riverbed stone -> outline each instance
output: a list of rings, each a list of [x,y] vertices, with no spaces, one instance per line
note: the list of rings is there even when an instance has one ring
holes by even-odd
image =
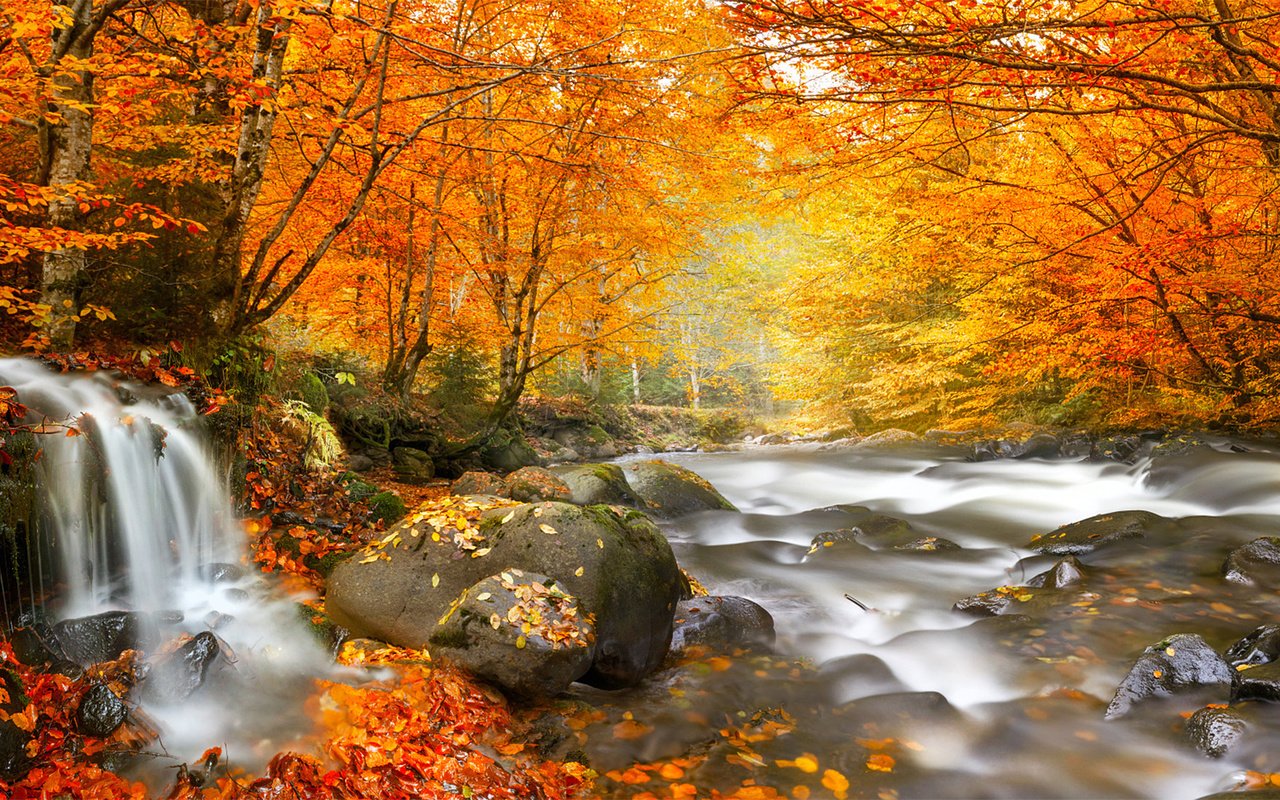
[[[1233,550],[1227,557],[1222,566],[1223,577],[1228,581],[1245,585],[1272,588],[1280,586],[1280,537],[1272,536],[1264,536],[1253,540]]]
[[[1235,671],[1235,680],[1232,691],[1232,701],[1260,700],[1270,702],[1280,702],[1280,662],[1273,662]]]
[[[681,466],[661,460],[646,460],[627,463],[624,467],[624,473],[629,486],[644,503],[644,510],[662,517],[674,517],[705,510],[721,510],[736,511],[736,507],[721,495],[718,490],[695,472]]]
[[[429,521],[408,519],[390,531],[387,545],[371,556],[359,556],[341,563],[329,577],[325,606],[333,620],[361,637],[369,637],[412,648],[425,647],[452,602],[474,583],[512,568],[547,576],[574,598],[594,622],[597,642],[591,669],[582,680],[605,689],[633,685],[661,664],[670,643],[674,614],[681,590],[681,576],[669,544],[656,526],[641,513],[604,506],[577,507],[566,503],[551,502],[496,508],[482,514],[478,538],[467,551],[447,537],[434,541]]]
[[[737,649],[769,651],[776,639],[773,617],[762,606],[746,598],[734,596],[704,596],[680,601],[677,607],[671,649],[673,653],[681,653],[695,647],[702,647],[719,652],[731,652]]]
[[[510,474],[504,482],[502,495],[520,502],[567,501],[571,498],[570,488],[560,477],[543,467],[529,466],[520,469]]]
[[[846,528],[820,533],[811,540],[809,555],[816,554],[824,550],[844,544],[857,543],[874,550],[924,551],[960,550],[959,545],[947,539],[926,534],[914,528],[908,521],[894,516],[870,512],[866,517]]]
[[[550,470],[569,487],[570,493],[569,501],[577,505],[614,504],[637,508],[643,507],[643,502],[631,488],[621,467],[616,464],[591,463],[554,466]]]
[[[1176,634],[1146,648],[1136,660],[1128,674],[1121,682],[1105,714],[1106,719],[1118,718],[1128,713],[1136,703],[1154,696],[1168,696],[1186,688],[1220,686],[1226,696],[1233,681],[1233,671],[1224,659],[1197,634]]]
[[[1027,581],[1027,586],[1039,588],[1062,589],[1077,585],[1083,582],[1085,578],[1085,570],[1083,564],[1072,555],[1057,562],[1048,570],[1033,577]]]
[[[1049,533],[1032,537],[1028,547],[1039,552],[1051,555],[1076,556],[1089,553],[1099,548],[1119,541],[1144,538],[1154,529],[1168,521],[1163,517],[1143,510],[1127,510],[1098,515],[1062,526]]]
[[[1261,626],[1228,647],[1224,654],[1228,664],[1234,668],[1244,665],[1259,665],[1269,663],[1280,657],[1280,625],[1273,624]]]
[[[1210,706],[1198,710],[1186,721],[1185,734],[1190,742],[1203,754],[1212,758],[1222,757],[1243,738],[1248,728],[1248,722],[1237,708]]]
[[[120,697],[106,685],[96,681],[83,695],[76,710],[75,719],[77,730],[84,735],[98,737],[108,737],[123,724],[128,715],[128,707]]]
[[[205,630],[185,642],[175,650],[156,661],[143,684],[143,696],[151,701],[163,704],[172,704],[184,700],[193,694],[203,685],[211,667],[222,653],[216,636]]]
[[[550,577],[514,569],[482,579],[466,590],[453,603],[429,640],[432,656],[452,661],[472,673],[514,695],[530,698],[547,698],[561,693],[591,668],[594,652],[594,628],[581,612],[576,599],[559,589]]]

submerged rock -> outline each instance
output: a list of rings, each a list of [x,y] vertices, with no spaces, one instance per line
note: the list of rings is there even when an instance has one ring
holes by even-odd
[[[121,698],[105,684],[95,682],[83,696],[76,710],[75,720],[77,728],[82,734],[97,737],[108,737],[123,724],[128,715],[128,707]]]
[[[816,554],[828,548],[849,543],[859,543],[874,550],[927,551],[960,550],[960,545],[944,538],[925,534],[917,530],[906,520],[886,514],[873,513],[847,528],[820,533],[811,542],[809,553]]]
[[[479,580],[456,599],[430,639],[431,652],[458,664],[473,674],[521,697],[544,698],[559,694],[591,668],[594,652],[594,628],[581,612],[576,599],[560,590],[548,576],[513,570]]]
[[[444,536],[435,541],[428,521],[405,521],[389,533],[399,534],[399,543],[386,546],[378,556],[351,558],[335,568],[328,581],[326,608],[333,620],[359,636],[376,638],[405,647],[425,647],[454,600],[476,582],[511,568],[546,576],[577,601],[583,612],[592,615],[597,638],[592,667],[582,680],[605,689],[633,685],[661,664],[669,646],[675,608],[681,592],[681,576],[667,540],[643,514],[601,506],[577,507],[562,502],[493,509],[483,515],[479,528],[480,538],[468,552]]]
[[[1232,551],[1226,559],[1222,567],[1223,577],[1228,581],[1246,585],[1273,588],[1280,585],[1280,537],[1268,536],[1258,538]]]
[[[1244,735],[1248,727],[1247,721],[1237,709],[1217,707],[1206,707],[1197,711],[1188,719],[1185,730],[1186,736],[1197,749],[1205,755],[1212,758],[1218,758],[1226,754]]]
[[[664,517],[673,517],[705,510],[737,510],[715,487],[691,470],[665,461],[653,460],[630,462],[624,466],[624,473],[630,487],[643,502],[645,510]]]
[[[1153,696],[1168,696],[1180,690],[1193,687],[1222,686],[1224,696],[1232,683],[1233,672],[1225,660],[1197,634],[1177,634],[1146,648],[1135,662],[1127,676],[1122,680],[1104,716],[1109,720],[1127,714],[1136,703]]]
[[[1149,511],[1129,510],[1097,515],[1081,521],[1062,526],[1049,533],[1033,537],[1027,547],[1039,552],[1052,555],[1082,555],[1118,541],[1144,538],[1156,527],[1168,520]]]
[[[678,653],[693,647],[705,647],[715,651],[731,651],[737,648],[771,650],[776,638],[773,618],[763,607],[748,599],[734,596],[704,596],[681,601],[677,607],[671,646],[672,651]]]

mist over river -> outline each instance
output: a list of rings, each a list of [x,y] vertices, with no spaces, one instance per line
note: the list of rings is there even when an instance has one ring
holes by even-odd
[[[841,762],[851,777],[864,769],[848,747],[859,736],[891,737],[901,744],[892,773],[869,775],[874,790],[906,798],[965,797],[1115,797],[1194,798],[1233,787],[1246,770],[1280,771],[1280,706],[1249,702],[1249,732],[1225,757],[1210,759],[1193,748],[1184,732],[1187,716],[1207,703],[1227,703],[1226,690],[1196,690],[1145,700],[1125,717],[1103,720],[1107,704],[1143,649],[1176,633],[1197,633],[1219,652],[1261,625],[1280,621],[1280,598],[1271,586],[1245,586],[1222,579],[1222,563],[1233,548],[1280,530],[1280,455],[1274,446],[1213,440],[1210,444],[1135,462],[1068,460],[966,461],[967,450],[918,443],[866,449],[798,445],[713,454],[675,454],[663,456],[703,475],[742,511],[702,512],[663,525],[681,564],[716,594],[746,596],[770,610],[777,621],[778,655],[807,661],[820,670],[820,679],[788,690],[789,702],[815,708],[796,730],[823,764]],[[1021,586],[1060,559],[1030,550],[1033,537],[1091,516],[1138,509],[1179,520],[1167,534],[1120,542],[1078,556],[1086,575],[1081,585],[1038,595],[1011,593],[1023,601],[999,616],[982,618],[952,610],[958,600],[1003,586]],[[852,541],[811,549],[815,534],[852,526],[869,511],[904,519],[919,533],[955,542],[960,548],[928,550],[877,549]],[[779,691],[773,680],[727,674],[742,698]],[[830,722],[828,711],[853,710]]]

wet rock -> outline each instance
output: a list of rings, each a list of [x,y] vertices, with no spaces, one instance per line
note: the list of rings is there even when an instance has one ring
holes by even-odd
[[[776,638],[773,618],[766,609],[749,599],[733,596],[703,596],[681,601],[677,606],[671,645],[672,652],[678,653],[693,647],[705,647],[711,650],[728,652],[739,648],[746,649],[771,650]]]
[[[1187,721],[1185,733],[1189,741],[1201,752],[1208,757],[1217,758],[1226,754],[1244,735],[1249,725],[1239,710],[1231,708],[1205,707],[1194,713]]]
[[[509,475],[505,481],[502,495],[521,502],[568,501],[572,495],[569,486],[555,474],[542,467],[531,466],[522,468]]]
[[[1062,589],[1082,583],[1085,577],[1084,567],[1079,560],[1074,557],[1068,557],[1058,562],[1050,569],[1033,577],[1026,582],[1028,586],[1039,588]]]
[[[881,725],[888,724],[921,725],[950,724],[962,721],[964,716],[939,692],[927,691],[923,692],[893,692],[856,699],[839,707],[842,714],[861,721],[865,724],[873,721]]]
[[[491,473],[476,471],[467,471],[454,481],[450,489],[451,494],[460,496],[481,495],[500,496],[504,488],[504,482],[502,478]]]
[[[630,487],[643,502],[645,510],[663,517],[673,517],[704,510],[737,510],[711,484],[691,470],[665,461],[652,460],[630,462],[624,466],[624,473]]]
[[[1233,644],[1225,651],[1224,656],[1229,665],[1234,668],[1244,665],[1259,665],[1269,663],[1280,657],[1280,625],[1263,625]]]
[[[908,687],[900,681],[884,661],[874,655],[861,653],[841,657],[824,662],[818,669],[818,682],[825,689],[827,700],[832,706],[847,702],[850,698],[889,693],[907,692]]]
[[[406,647],[424,647],[450,605],[466,588],[489,576],[512,568],[548,576],[593,617],[597,639],[592,669],[582,680],[605,689],[632,685],[661,665],[669,645],[675,608],[681,592],[681,576],[666,537],[642,514],[604,506],[578,507],[561,502],[495,509],[484,514],[479,527],[483,539],[473,557],[450,540],[432,541],[430,523],[406,521],[391,530],[400,534],[400,544],[385,547],[386,559],[351,558],[337,567],[329,577],[325,606],[332,619],[358,636],[368,636]]]
[[[56,642],[51,641],[52,635],[48,630],[43,636],[35,627],[22,627],[14,630],[10,636],[10,643],[15,656],[21,663],[31,667],[43,667],[59,659],[60,655],[55,650]]]
[[[953,606],[953,611],[979,617],[992,617],[1002,615],[1013,603],[1013,599],[1005,594],[992,591],[968,597],[956,602]]]
[[[397,447],[392,450],[392,462],[395,475],[402,481],[409,483],[424,483],[432,479],[435,474],[434,464],[429,453],[416,448],[406,447]]]
[[[917,530],[908,521],[892,516],[870,512],[866,517],[848,528],[818,534],[811,542],[809,553],[813,554],[833,546],[854,542],[876,550],[931,551],[960,549],[959,545],[944,538],[927,535]]]
[[[613,504],[639,508],[643,503],[630,487],[621,467],[615,464],[579,464],[553,467],[551,471],[567,485],[570,491],[569,502],[579,505]]]
[[[216,636],[206,631],[198,634],[183,644],[176,650],[156,662],[143,685],[143,694],[149,700],[164,704],[172,704],[186,699],[202,686],[211,667],[221,653]]]
[[[75,720],[78,732],[88,736],[101,737],[108,737],[123,724],[128,714],[128,708],[122,699],[104,683],[94,683],[82,698],[76,710]]]
[[[1092,552],[1100,547],[1119,541],[1144,538],[1153,529],[1168,520],[1148,511],[1131,510],[1099,515],[1060,527],[1049,533],[1033,537],[1028,547],[1039,552],[1054,555],[1080,555]]]
[[[1225,579],[1232,582],[1246,585],[1273,588],[1280,586],[1280,537],[1267,536],[1258,538],[1232,551],[1226,559],[1222,567],[1222,574]]]
[[[60,674],[74,681],[80,680],[84,676],[86,672],[85,668],[76,662],[65,659],[61,659],[52,663],[49,668],[49,671],[54,674]]]
[[[200,566],[199,571],[201,578],[212,583],[229,582],[234,582],[242,579],[246,573],[245,568],[239,564],[225,563],[211,563]]]
[[[587,423],[566,427],[561,427],[552,434],[552,438],[564,448],[574,451],[583,457],[596,459],[603,458],[612,458],[622,453],[614,439],[599,425]]]
[[[53,627],[54,636],[67,658],[84,666],[113,660],[126,650],[138,648],[153,635],[153,627],[145,615],[137,612],[109,611],[96,615],[57,622]]]
[[[31,734],[21,729],[10,720],[0,721],[0,778],[13,782],[18,780],[26,774],[30,767],[30,760],[27,755],[27,747],[32,738]]]
[[[1197,634],[1176,634],[1145,649],[1135,662],[1127,676],[1122,680],[1105,714],[1107,720],[1126,715],[1136,703],[1153,696],[1168,696],[1180,690],[1194,687],[1221,686],[1225,695],[1233,677],[1233,672],[1225,660]]]
[[[1270,702],[1280,702],[1280,661],[1235,671],[1235,681],[1232,691],[1232,701],[1258,700]]]
[[[548,576],[513,570],[481,580],[463,592],[429,640],[432,655],[452,661],[472,673],[509,693],[528,698],[545,698],[560,694],[592,667],[594,648],[594,628],[581,612],[576,599],[560,590]]]
[[[1144,442],[1141,436],[1135,435],[1120,435],[1098,438],[1090,449],[1089,458],[1094,461],[1114,461],[1124,463],[1134,463],[1143,450]]]

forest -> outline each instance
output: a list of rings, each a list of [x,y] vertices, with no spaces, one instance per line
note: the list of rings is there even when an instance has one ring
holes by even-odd
[[[1270,437],[1280,416],[1280,8],[1269,0],[173,0],[3,0],[0,24],[0,356],[33,359],[59,372],[111,372],[187,394],[225,467],[256,567],[321,596],[336,562],[400,546],[398,519],[477,557],[492,510],[461,497],[506,493],[497,505],[558,498],[544,473],[515,486],[515,470],[641,452],[722,448],[775,432],[840,442],[882,433],[971,443],[1031,432],[1091,438],[1098,453],[1136,431]],[[87,691],[85,681],[22,665],[15,632],[39,627],[5,607],[0,677],[0,731],[24,731],[22,769],[0,757],[0,786],[16,797],[480,797],[793,798],[898,796],[858,777],[890,775],[907,739],[866,735],[853,768],[802,749],[772,761],[797,780],[781,789],[760,777],[686,780],[709,756],[689,750],[603,770],[532,745],[538,711],[501,704],[463,674],[424,667],[404,644],[342,656],[349,663],[398,663],[403,680],[387,692],[337,682],[325,697],[348,715],[328,728],[325,762],[284,749],[268,768],[236,773],[212,749],[163,788],[116,775],[94,752],[147,741],[147,724],[69,746],[77,722],[56,709]],[[26,418],[34,401],[0,365],[0,554],[23,559],[36,501],[18,499],[50,428]],[[783,710],[721,729],[748,773],[759,749],[797,727]],[[92,668],[103,686],[132,686],[140,662],[118,652]],[[535,599],[571,617],[553,581],[521,584],[504,571],[501,586],[538,586]],[[0,586],[17,607],[43,593],[12,571]],[[612,738],[627,742],[646,733],[631,717],[608,719]],[[58,437],[95,439],[97,424],[59,423]],[[582,709],[565,717],[573,731],[602,721]]]

